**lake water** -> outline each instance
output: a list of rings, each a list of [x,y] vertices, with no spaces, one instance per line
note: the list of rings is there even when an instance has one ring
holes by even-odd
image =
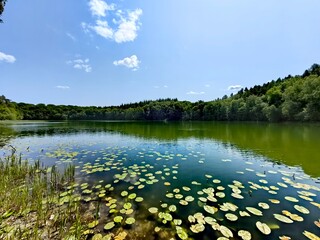
[[[185,232],[191,239],[216,239],[233,234],[233,239],[243,239],[237,235],[239,230],[249,231],[254,239],[278,239],[282,236],[288,236],[292,239],[308,239],[304,235],[310,233],[320,236],[320,228],[314,223],[320,219],[320,124],[217,123],[201,122],[170,123],[158,122],[26,122],[0,122],[0,155],[7,154],[10,149],[9,145],[15,146],[28,160],[40,159],[45,166],[56,165],[62,169],[70,163],[76,166],[75,192],[81,195],[82,203],[88,205],[93,202],[101,202],[98,228],[106,233],[123,229],[128,233],[127,239],[178,239],[177,231],[182,238]],[[123,220],[110,230],[103,230],[104,225],[112,221],[117,216],[122,216]],[[256,226],[257,222],[266,223],[271,229],[271,234],[265,235]],[[133,225],[125,224],[125,219],[132,217],[136,220]]]

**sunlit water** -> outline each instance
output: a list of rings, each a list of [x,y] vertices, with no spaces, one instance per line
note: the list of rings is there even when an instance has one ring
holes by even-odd
[[[115,216],[134,217],[136,221],[130,228],[123,222],[122,226],[129,232],[128,238],[163,239],[174,238],[179,239],[173,219],[182,219],[181,226],[191,239],[216,239],[224,234],[198,216],[193,223],[191,215],[202,213],[203,217],[212,217],[221,226],[225,226],[232,231],[233,239],[242,239],[238,235],[239,230],[248,230],[254,239],[279,239],[279,236],[289,236],[293,239],[307,239],[303,234],[305,230],[319,236],[320,228],[314,223],[320,219],[320,174],[318,149],[320,137],[318,125],[272,125],[240,124],[180,123],[84,122],[61,123],[57,122],[16,122],[1,124],[0,128],[4,155],[13,146],[27,158],[31,160],[40,159],[45,166],[58,165],[61,169],[69,164],[76,165],[76,192],[80,193],[84,205],[101,200],[99,228],[107,233],[103,228],[106,223],[112,222]],[[170,213],[173,218],[166,223],[155,213],[147,211],[152,207],[158,208],[158,212]],[[255,226],[258,221],[265,223],[272,229],[270,235],[265,235]],[[291,223],[284,223],[275,218],[275,214],[287,215]],[[205,226],[204,230],[197,233],[190,231],[198,224]],[[121,210],[126,202],[131,203],[132,213]],[[108,203],[107,197],[117,198],[116,207]],[[226,219],[229,212],[239,218],[235,221]],[[215,213],[210,213],[204,206],[214,207]],[[175,205],[178,210],[170,212],[169,207]],[[110,232],[121,228],[121,224],[116,225]],[[258,213],[252,212],[247,207],[258,209]],[[142,197],[143,201],[134,201],[138,197]],[[155,227],[160,227],[160,232],[155,231]],[[249,215],[243,217],[243,210]]]

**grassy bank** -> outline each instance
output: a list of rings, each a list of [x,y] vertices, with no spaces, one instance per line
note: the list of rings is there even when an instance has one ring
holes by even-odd
[[[22,160],[22,156],[15,153],[14,147],[11,154],[0,159],[0,225],[0,239],[83,239],[83,235],[85,219],[80,215],[82,210],[80,205],[79,198],[73,191],[74,167],[69,165],[62,174],[54,166],[49,168],[41,167],[39,160],[32,163]]]

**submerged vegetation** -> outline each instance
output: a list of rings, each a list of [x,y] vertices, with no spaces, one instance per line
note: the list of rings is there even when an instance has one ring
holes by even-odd
[[[154,101],[144,101],[137,103],[124,104],[120,106],[100,107],[84,107],[64,105],[15,103],[10,101],[3,96],[0,100],[0,120],[9,119],[42,120],[170,120],[197,120],[238,121],[268,121],[272,122],[285,121],[320,121],[320,65],[314,64],[301,75],[293,76],[289,75],[282,79],[277,79],[262,85],[242,89],[236,94],[207,102],[200,101],[193,103],[186,101],[179,101],[176,99],[161,99]]]

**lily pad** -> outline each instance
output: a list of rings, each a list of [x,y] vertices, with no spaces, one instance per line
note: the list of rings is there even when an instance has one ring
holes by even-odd
[[[132,205],[131,203],[125,203],[123,207],[125,208],[123,209],[129,209],[133,206]]]
[[[228,228],[222,225],[221,225],[219,229],[223,236],[227,237],[225,238],[229,238],[233,237],[233,235],[232,231]]]
[[[298,211],[304,214],[309,214],[310,212],[308,209],[302,206],[296,205],[294,205],[294,208]]]
[[[299,202],[299,200],[293,197],[287,196],[285,196],[285,198],[287,201],[294,202]]]
[[[243,217],[247,217],[245,216],[250,217],[250,214],[248,212],[244,211],[239,211],[240,216]]]
[[[98,222],[100,221],[97,220],[93,221],[88,224],[88,228],[92,228],[91,229],[95,227],[100,223]]]
[[[224,216],[230,221],[235,221],[239,218],[237,216],[231,213],[228,213]]]
[[[110,222],[108,223],[104,226],[105,231],[106,230],[109,230],[113,228],[115,225],[115,223],[114,222]]]
[[[287,223],[293,223],[293,221],[289,218],[280,214],[273,214],[276,219],[282,222]]]
[[[251,213],[257,216],[263,216],[262,212],[259,210],[255,208],[251,207],[246,207],[247,210]]]
[[[131,225],[135,223],[135,219],[131,217],[129,218],[127,218],[125,222],[126,224]]]
[[[115,217],[114,218],[114,222],[118,223],[122,222],[123,218],[122,216],[117,216]]]
[[[215,214],[218,210],[218,209],[212,206],[206,205],[204,205],[204,210],[209,213],[211,214]]]
[[[122,191],[121,194],[122,197],[124,197],[128,195],[128,192],[126,191]]]
[[[268,225],[259,221],[257,223],[256,221],[256,226],[260,231],[261,232],[266,235],[269,235],[271,232],[271,230]]]
[[[178,209],[177,208],[175,205],[170,205],[169,207],[169,211],[174,212]]]
[[[187,233],[183,228],[179,227],[179,229],[177,226],[176,230],[177,228],[177,234],[180,239],[184,240],[188,239],[188,234]]]
[[[158,208],[154,207],[152,207],[148,209],[149,212],[154,214],[158,212]]]
[[[308,239],[313,240],[319,240],[319,237],[314,234],[310,232],[305,230],[303,233],[303,235],[307,237]]]
[[[200,223],[193,225],[191,225],[190,230],[195,233],[197,233],[201,232],[205,230],[205,226],[202,224],[198,224]]]
[[[259,205],[258,206],[264,209],[268,209],[271,207],[266,203],[261,202],[257,204]]]
[[[135,201],[138,202],[142,202],[144,199],[141,197],[136,197]]]
[[[136,196],[136,193],[133,193],[129,195],[128,198],[132,200],[136,198],[137,194]]]
[[[238,236],[239,236],[244,240],[251,240],[252,237],[250,232],[245,230],[239,230],[238,232]]]

